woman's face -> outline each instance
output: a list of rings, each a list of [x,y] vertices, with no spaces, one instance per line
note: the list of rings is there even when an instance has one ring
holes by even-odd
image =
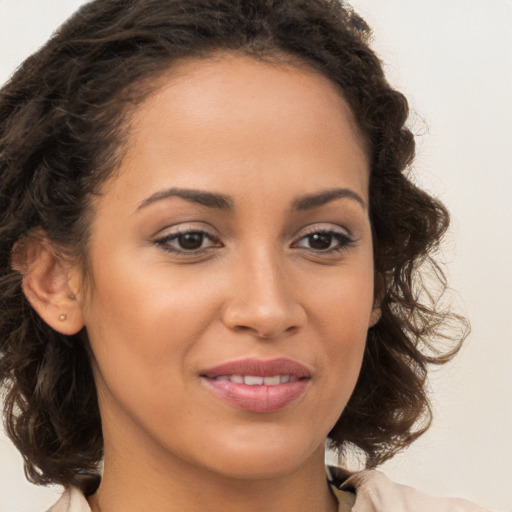
[[[107,460],[110,453],[129,453],[140,465],[145,457],[155,467],[194,467],[219,474],[250,478],[284,474],[323,457],[323,441],[343,410],[356,384],[373,307],[373,265],[371,232],[368,211],[369,166],[349,109],[332,82],[309,69],[267,64],[248,57],[230,56],[208,60],[189,60],[174,68],[164,86],[137,109],[125,161],[95,201],[89,252],[94,285],[81,306],[90,341],[104,431]]]

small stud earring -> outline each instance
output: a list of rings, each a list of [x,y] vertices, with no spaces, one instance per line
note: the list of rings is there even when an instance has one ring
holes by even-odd
[[[59,320],[63,322],[66,321],[67,317],[67,315],[66,314],[62,314],[59,316]]]

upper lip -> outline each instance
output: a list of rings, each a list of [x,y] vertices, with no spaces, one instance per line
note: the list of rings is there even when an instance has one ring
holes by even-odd
[[[267,377],[278,375],[288,375],[298,379],[311,377],[311,372],[307,367],[295,361],[284,358],[278,358],[270,360],[265,360],[249,358],[249,359],[238,360],[224,363],[211,368],[206,369],[201,372],[201,376],[209,378],[214,378],[222,376],[237,375],[249,375]]]

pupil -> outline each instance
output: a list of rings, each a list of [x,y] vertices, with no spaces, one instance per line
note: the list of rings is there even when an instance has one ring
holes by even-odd
[[[204,235],[200,233],[188,233],[186,234],[180,235],[179,239],[179,243],[182,248],[188,250],[193,250],[198,249],[202,246]]]
[[[310,247],[314,249],[321,250],[327,249],[331,246],[332,236],[329,234],[325,234],[317,233],[310,236]]]

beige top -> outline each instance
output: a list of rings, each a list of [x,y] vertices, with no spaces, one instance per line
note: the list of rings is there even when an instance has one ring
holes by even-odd
[[[392,482],[383,473],[373,470],[368,470],[353,474],[334,468],[328,468],[328,476],[335,494],[340,504],[340,512],[349,509],[354,512],[491,512],[490,509],[484,509],[463,499],[433,497],[418,491],[410,487]],[[91,512],[88,502],[80,491],[76,488],[68,488],[57,503],[46,512]]]

